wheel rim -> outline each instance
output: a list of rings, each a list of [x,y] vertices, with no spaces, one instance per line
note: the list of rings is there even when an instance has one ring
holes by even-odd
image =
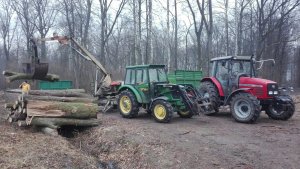
[[[235,102],[234,106],[234,110],[237,116],[241,118],[247,118],[251,113],[251,109],[250,105],[247,101],[243,100],[239,100]]]
[[[209,93],[206,91],[203,95],[203,97],[209,99],[210,97]]]
[[[129,114],[129,113],[131,110],[132,106],[130,98],[127,96],[122,96],[120,100],[120,103],[119,103],[121,111],[125,114]]]
[[[271,112],[276,115],[280,115],[284,113],[283,112],[285,111],[276,109],[274,105],[270,105],[270,107],[269,107]]]
[[[203,94],[203,99],[204,97],[203,103],[207,103],[205,104],[210,103],[212,103],[210,104],[212,105],[207,105],[203,106],[203,109],[206,111],[205,114],[210,114],[213,110],[214,112],[214,106],[212,104],[213,104],[215,104],[211,101],[210,96],[210,95],[206,90]]]
[[[180,111],[178,112],[182,115],[189,115],[189,111]]]
[[[160,104],[159,104],[155,106],[154,109],[154,114],[157,119],[162,120],[166,117],[167,112],[164,106]]]

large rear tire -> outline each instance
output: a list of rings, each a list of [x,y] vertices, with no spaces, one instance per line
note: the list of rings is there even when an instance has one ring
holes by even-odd
[[[290,119],[293,115],[295,110],[295,106],[293,102],[291,102],[287,104],[287,110],[280,110],[280,107],[276,106],[272,104],[268,106],[269,107],[265,109],[266,113],[271,119],[278,120],[286,120]]]
[[[249,93],[241,92],[242,93],[238,93],[232,98],[230,106],[232,115],[234,119],[238,122],[245,123],[254,123],[258,118],[260,114],[260,110],[261,108],[259,100],[257,98],[250,94]]]
[[[122,117],[127,118],[133,118],[137,116],[138,115],[139,107],[138,103],[135,96],[134,97],[133,93],[127,90],[125,90],[121,92],[118,99],[118,108]]]
[[[164,100],[157,100],[156,102],[155,100],[152,106],[152,110],[153,116],[157,122],[163,123],[167,123],[170,122],[171,119],[173,114],[173,109],[172,105],[168,102]]]
[[[218,91],[214,84],[211,82],[207,81],[202,83],[200,89],[200,93],[205,97],[209,99],[210,106],[204,109],[204,114],[207,115],[212,115],[216,114],[219,110],[219,96]]]

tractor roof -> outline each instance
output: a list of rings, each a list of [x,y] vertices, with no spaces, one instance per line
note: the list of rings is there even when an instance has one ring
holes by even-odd
[[[251,60],[251,57],[253,56],[222,56],[224,57],[219,57],[211,59],[211,61],[224,60],[228,60],[232,59],[237,60]]]
[[[165,68],[165,65],[159,65],[150,64],[146,65],[140,65],[128,66],[125,68],[131,68],[129,69],[136,68]]]

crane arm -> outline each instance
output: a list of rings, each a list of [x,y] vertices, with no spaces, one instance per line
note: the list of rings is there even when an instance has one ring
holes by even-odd
[[[95,56],[94,56],[85,48],[81,45],[74,39],[71,36],[70,40],[84,53],[96,66],[100,69],[102,73],[106,75],[108,74],[106,70],[101,63],[97,60]]]

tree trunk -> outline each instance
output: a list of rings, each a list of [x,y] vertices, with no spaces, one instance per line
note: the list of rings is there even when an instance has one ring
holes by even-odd
[[[42,95],[55,96],[70,97],[74,97],[87,96],[82,94],[85,94],[85,90],[83,89],[67,89],[65,90],[30,90],[29,94],[32,95]],[[11,93],[18,93],[22,94],[21,89],[7,89],[6,92]]]
[[[225,0],[225,32],[226,42],[226,46],[225,55],[228,56],[229,54],[229,31],[228,16],[228,1],[230,0]]]
[[[27,99],[31,100],[35,100],[50,101],[67,102],[76,102],[89,103],[94,102],[97,100],[93,99],[78,97],[64,97],[48,96],[37,96],[29,95],[28,94]]]
[[[9,71],[3,71],[3,73],[2,73],[5,77],[7,82],[9,83],[16,80],[36,80],[34,79],[38,80],[50,81],[52,82],[57,81],[59,80],[59,76],[54,74],[48,74],[43,78],[37,78],[39,79],[33,78],[33,74],[28,74],[15,72]]]
[[[177,12],[177,2],[178,1],[174,0],[175,15],[174,17],[175,21],[174,25],[175,24],[174,28],[175,30],[175,35],[174,44],[175,42],[174,46],[175,44],[174,49],[174,68],[175,70],[178,69],[178,25],[177,21],[178,23]]]
[[[100,121],[96,119],[78,119],[60,118],[52,118],[38,117],[33,117],[29,122],[28,120],[27,125],[30,125],[42,127],[48,127],[53,129],[57,129],[61,127],[62,126],[83,126],[87,127],[98,126],[100,123]]]

